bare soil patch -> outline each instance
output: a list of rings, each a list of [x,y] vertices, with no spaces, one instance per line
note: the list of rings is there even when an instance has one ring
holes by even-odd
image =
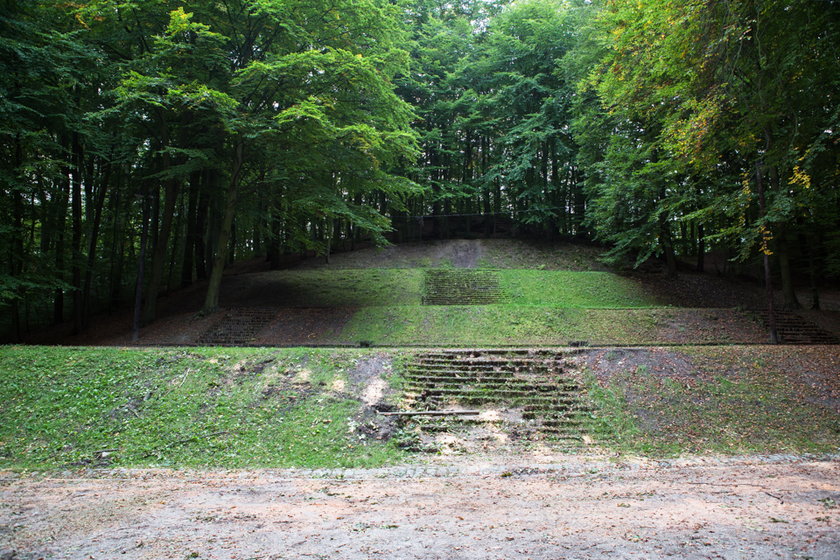
[[[834,560],[840,547],[840,462],[835,460],[746,458],[737,460],[705,459],[672,463],[640,462],[607,463],[602,460],[570,459],[547,466],[520,456],[518,464],[443,468],[431,471],[415,467],[324,474],[287,471],[210,472],[139,470],[60,477],[3,476],[0,482],[0,557],[13,560],[56,559],[272,559],[300,558],[343,559],[472,559],[729,558],[768,558]]]

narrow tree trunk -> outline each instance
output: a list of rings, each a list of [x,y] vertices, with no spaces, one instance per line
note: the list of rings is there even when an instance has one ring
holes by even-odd
[[[207,279],[207,244],[205,240],[207,237],[207,220],[210,204],[210,195],[208,191],[209,185],[209,171],[205,171],[204,178],[202,182],[203,188],[199,196],[196,218],[196,235],[194,241],[194,251],[196,278],[202,280]]]
[[[148,195],[144,192],[142,204],[143,205],[141,231],[140,240],[140,247],[137,260],[137,271],[135,287],[135,293],[134,310],[132,326],[132,342],[138,342],[142,320],[143,300],[143,290],[145,279],[145,265],[148,234],[149,212],[149,204]]]
[[[819,265],[819,252],[820,242],[819,235],[812,235],[807,249],[809,264],[809,277],[812,296],[812,302],[811,309],[820,310],[820,302],[818,280],[820,276]]]
[[[22,271],[24,245],[23,240],[23,202],[21,192],[17,189],[11,189],[13,212],[13,220],[11,242],[9,249],[9,273],[12,278],[19,276]],[[18,288],[15,288],[15,294],[12,298],[10,306],[12,329],[12,336],[16,342],[22,339],[20,304],[23,295]],[[23,165],[23,149],[19,132],[15,139],[15,174],[20,173]]]
[[[55,213],[55,223],[54,225],[56,233],[55,252],[55,262],[56,272],[61,280],[65,280],[66,276],[65,267],[65,233],[67,209],[71,189],[69,169],[65,168],[62,173],[63,180],[62,181],[64,187],[61,192],[57,205]],[[65,305],[64,294],[64,289],[59,287],[55,289],[53,301],[53,323],[60,324],[64,322],[64,309]]]
[[[187,210],[185,206],[186,202],[182,197],[180,203],[175,205],[179,207],[174,227],[174,235],[169,253],[169,259],[167,271],[167,278],[165,286],[167,291],[171,290],[175,285],[174,278],[175,270],[178,263],[178,256],[183,254],[184,247],[187,245],[186,239],[184,222]]]
[[[670,276],[676,276],[677,272],[677,264],[670,227],[663,214],[660,218],[660,241],[666,262],[667,274]]]
[[[705,268],[705,238],[704,227],[702,224],[698,224],[696,229],[697,233],[697,271],[703,273]]]
[[[198,203],[201,172],[196,172],[192,174],[190,181],[190,189],[188,199],[187,218],[186,241],[184,248],[182,260],[181,281],[181,287],[187,287],[193,282],[194,256],[196,252],[198,232]]]
[[[95,198],[93,212],[92,222],[88,238],[87,262],[83,290],[83,306],[82,327],[85,328],[89,325],[89,317],[91,313],[91,295],[93,274],[96,256],[96,250],[103,208],[110,180],[110,174],[111,166],[107,163],[104,176]]]
[[[770,251],[763,239],[762,244],[762,255],[766,293],[769,334],[771,344],[779,344],[776,323],[774,304],[774,292],[772,280],[771,269],[769,259]],[[766,199],[762,171],[762,167],[760,163],[756,163],[756,181],[758,194],[760,218],[766,218]],[[769,238],[770,232],[766,230],[766,238]]]
[[[783,299],[783,304],[785,309],[799,309],[801,306],[796,295],[791,270],[789,253],[790,249],[789,234],[784,232],[779,241],[778,250],[779,263],[781,275]]]
[[[146,298],[144,303],[143,318],[144,325],[152,322],[155,318],[157,297],[160,290],[164,264],[173,222],[178,192],[178,184],[176,180],[171,179],[166,182],[164,196],[164,203],[163,214],[160,221],[160,227],[154,245],[150,269],[150,277],[148,285]]]
[[[123,170],[120,166],[118,175],[119,179],[115,184],[111,200],[112,227],[111,231],[110,254],[109,294],[108,305],[109,311],[113,310],[121,301],[122,291],[122,277],[126,242],[124,228],[125,216],[129,216],[131,211],[131,196],[126,196],[125,208],[123,208],[123,197],[122,193],[125,187]]]
[[[228,243],[230,236],[235,212],[238,193],[238,189],[243,162],[244,152],[243,140],[238,138],[235,150],[233,168],[229,184],[226,191],[224,211],[218,234],[217,250],[215,255],[202,313],[210,313],[218,309],[221,281],[227,257]]]
[[[81,147],[77,133],[73,133],[72,140],[72,147],[71,189],[72,199],[71,205],[72,221],[71,262],[71,280],[73,288],[73,333],[79,333],[83,327],[82,317],[83,311],[81,256],[82,228],[82,204]]]

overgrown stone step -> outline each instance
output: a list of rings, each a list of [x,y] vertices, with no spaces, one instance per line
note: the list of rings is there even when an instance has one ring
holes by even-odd
[[[564,402],[546,403],[546,409],[529,412],[522,412],[522,417],[529,420],[544,418],[563,417],[577,415],[584,416],[590,413],[589,409],[580,409],[574,401]],[[517,408],[522,407],[524,403],[513,400],[508,400],[503,403],[493,399],[477,398],[473,399],[464,399],[457,401],[460,405],[481,407],[486,406],[497,406],[501,404],[507,407]],[[433,398],[425,400],[420,400],[412,403],[412,410],[438,410],[452,407],[452,400]]]
[[[562,396],[579,400],[578,392],[575,388],[570,389],[548,384],[535,387],[531,384],[481,384],[465,382],[459,383],[434,385],[424,384],[412,384],[405,387],[405,395],[424,394],[429,395],[442,394],[449,394],[456,395],[478,393],[500,396],[506,394],[530,396],[534,398],[535,402],[545,399],[550,399]]]
[[[491,419],[480,420],[474,419],[464,419],[456,423],[448,420],[425,419],[414,424],[422,429],[455,429],[472,425],[488,425],[496,427],[505,427],[511,429],[534,429],[547,428],[556,433],[560,433],[564,432],[571,433],[580,428],[580,422],[571,421],[567,422],[563,422],[555,420],[551,420],[540,422],[529,420]]]
[[[570,418],[566,419],[561,419],[541,419],[539,423],[543,426],[549,426],[557,428],[566,427],[571,428],[576,427],[580,427],[582,423],[582,420]]]
[[[581,399],[581,385],[564,374],[571,367],[567,359],[572,352],[554,350],[510,349],[459,349],[455,350],[431,350],[417,354],[406,367],[405,404],[412,410],[435,410],[456,407],[477,408],[500,405],[513,408],[516,412],[491,420],[486,417],[448,417],[439,420],[408,417],[402,421],[412,423],[425,432],[444,432],[485,424],[509,435],[512,441],[523,440],[563,442],[580,442],[585,419],[589,409]]]
[[[522,387],[527,388],[532,387],[539,391],[544,392],[548,391],[565,393],[576,392],[580,390],[579,386],[569,383],[553,383],[546,380],[538,381],[510,378],[441,377],[409,379],[406,385],[406,390],[433,388],[437,387],[446,388],[469,386],[490,389],[509,387]]]
[[[487,357],[465,357],[455,358],[433,357],[417,357],[413,363],[415,365],[486,365],[490,364],[502,366],[517,365],[536,365],[540,366],[551,365],[558,363],[564,363],[565,360],[561,358],[545,357],[526,357],[485,356]]]
[[[455,270],[428,270],[425,274],[425,294],[422,302],[427,305],[482,305],[498,303],[502,297],[498,276],[495,272],[489,271],[463,270],[453,269]]]
[[[451,408],[452,402],[443,401],[437,402],[433,401],[421,401],[415,404],[412,408],[415,410],[438,410],[442,408]],[[459,405],[474,407],[496,406],[500,404],[498,401],[483,399],[465,399],[458,401]],[[534,415],[523,415],[523,418],[530,421],[535,421],[549,416],[546,414],[536,414]],[[565,407],[571,412],[575,406],[573,402],[565,405],[559,404],[554,406],[561,410]],[[508,400],[504,405],[508,407],[517,407],[522,405]]]
[[[465,380],[475,381],[490,380],[512,381],[526,383],[542,383],[546,382],[561,383],[578,386],[575,382],[564,377],[561,372],[539,372],[492,370],[485,371],[479,370],[469,370],[465,371],[457,370],[418,370],[406,374],[405,378],[415,381],[427,381],[431,382],[440,381]]]
[[[833,345],[840,344],[840,339],[796,313],[788,311],[774,311],[777,334],[781,343],[786,344],[816,345],[825,344]],[[765,326],[769,329],[770,315],[765,311],[761,311],[760,316]]]
[[[572,416],[584,415],[591,412],[591,408],[578,402],[578,399],[569,399],[554,403],[551,408],[540,407],[532,405],[523,407],[522,418],[566,418]]]
[[[512,388],[504,387],[487,389],[473,386],[467,389],[457,388],[435,387],[423,387],[419,388],[419,393],[424,393],[431,396],[436,395],[451,395],[465,398],[478,395],[487,396],[501,400],[505,397],[530,397],[535,399],[544,398],[557,398],[553,396],[543,396],[551,391],[538,391],[528,388]],[[406,394],[411,394],[416,391],[407,391]],[[570,395],[571,399],[576,397]]]
[[[585,349],[565,348],[560,351],[555,349],[547,348],[525,348],[463,348],[441,349],[431,349],[418,353],[417,356],[435,356],[450,357],[454,358],[462,356],[479,357],[488,356],[552,356],[563,357],[576,354],[584,351]]]
[[[553,352],[545,355],[521,354],[491,354],[476,356],[465,355],[437,354],[420,354],[415,357],[415,361],[419,363],[430,362],[434,361],[448,363],[493,362],[504,364],[514,362],[546,363],[554,360],[561,361],[566,358]]]
[[[513,363],[491,362],[475,362],[463,363],[451,362],[429,363],[416,363],[407,367],[407,371],[426,371],[430,370],[449,371],[455,370],[460,371],[498,371],[521,372],[533,371],[543,373],[547,371],[563,371],[565,364],[560,362],[556,363],[535,362],[533,363]]]
[[[466,381],[478,383],[485,381],[491,381],[521,383],[544,383],[548,382],[565,383],[563,372],[551,371],[540,372],[536,371],[475,370],[417,370],[408,372],[405,379],[414,381],[443,382]]]
[[[562,373],[566,368],[566,364],[562,363],[548,363],[514,364],[492,363],[438,363],[430,364],[418,363],[407,366],[406,371],[411,373],[416,372],[432,372],[436,371],[449,372],[455,371],[459,372],[468,371],[483,372],[529,373],[530,372],[541,374],[552,373]]]

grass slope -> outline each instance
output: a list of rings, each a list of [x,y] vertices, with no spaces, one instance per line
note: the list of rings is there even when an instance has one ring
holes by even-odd
[[[355,428],[362,405],[352,394],[361,392],[349,374],[357,361],[375,355],[372,351],[343,350],[208,348],[134,350],[110,348],[3,347],[0,358],[0,469],[47,469],[102,466],[235,467],[372,467],[400,461],[407,455],[392,442],[364,439]],[[840,389],[833,367],[840,362],[840,348],[805,348],[797,358],[775,348],[700,347],[680,349],[589,349],[579,355],[579,369],[594,408],[587,428],[601,451],[659,456],[712,451],[729,454],[751,452],[837,452],[840,442],[840,411],[836,405]],[[397,384],[400,377],[399,365],[409,352],[393,352],[390,357],[397,366],[388,379]]]
[[[250,275],[250,285],[240,297],[284,307],[348,307],[421,305],[424,287],[424,274],[427,269],[417,268],[405,269],[370,268],[366,269],[339,269],[291,270],[261,273]],[[658,306],[656,299],[645,291],[639,282],[609,272],[518,270],[491,270],[498,278],[503,302],[507,304],[552,306],[560,308],[633,308]]]
[[[476,305],[472,306],[407,306],[367,307],[357,311],[336,338],[336,342],[351,343],[366,341],[379,346],[427,345],[432,346],[552,345],[561,346],[582,341],[590,345],[651,345],[667,343],[684,343],[682,327],[699,317],[710,315],[723,317],[728,320],[707,321],[710,328],[692,327],[690,332],[692,344],[717,344],[763,340],[758,324],[746,316],[726,310],[705,310],[662,308],[645,309],[569,309],[550,306],[520,305]]]
[[[594,437],[613,451],[654,456],[709,452],[726,454],[793,452],[839,452],[840,448],[840,384],[834,368],[840,361],[840,349],[825,347],[799,348],[795,354],[778,347],[684,347],[677,351],[664,349],[636,350],[623,349],[595,351],[589,356],[586,372],[591,397],[597,411],[591,426]]]
[[[552,306],[560,308],[584,309],[657,307],[659,303],[652,295],[647,293],[638,281],[607,272],[583,271],[562,271],[516,270],[498,270],[501,289],[507,304]]]
[[[123,466],[303,467],[376,466],[399,459],[401,452],[392,444],[358,439],[350,424],[361,409],[359,401],[331,388],[336,381],[345,382],[345,373],[357,353],[308,350],[271,350],[242,348],[171,350],[133,350],[110,348],[5,347],[0,352],[0,468],[53,468],[73,466]]]

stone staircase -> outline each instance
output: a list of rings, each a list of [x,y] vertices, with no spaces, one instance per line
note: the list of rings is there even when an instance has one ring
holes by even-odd
[[[234,308],[227,310],[225,314],[221,320],[202,334],[197,341],[199,344],[214,345],[246,345],[254,343],[258,333],[276,318],[277,310],[270,308]]]
[[[775,310],[774,315],[779,342],[783,344],[802,345],[840,344],[840,339],[794,312]],[[765,327],[769,329],[769,314],[766,310],[758,313]]]
[[[402,419],[426,433],[452,432],[482,426],[503,434],[511,441],[542,441],[575,446],[584,436],[583,419],[590,411],[584,400],[583,388],[573,379],[565,374],[569,352],[562,353],[552,350],[527,350],[487,349],[483,350],[451,350],[429,351],[416,355],[406,368],[405,396],[401,407],[405,415]],[[412,415],[413,412],[467,411],[471,413],[439,416]]]
[[[425,271],[425,293],[423,299],[423,305],[483,305],[499,303],[502,297],[497,274],[492,271],[465,269],[434,269]]]

